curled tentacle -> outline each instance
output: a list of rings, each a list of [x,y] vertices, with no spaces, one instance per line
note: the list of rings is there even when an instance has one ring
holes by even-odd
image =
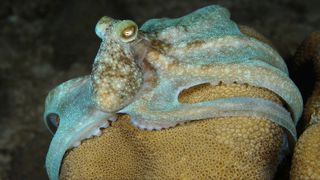
[[[55,133],[49,148],[46,160],[46,168],[47,168],[49,177],[54,180],[59,178],[60,165],[62,161],[65,152],[69,149],[73,147],[79,146],[82,140],[96,136],[100,134],[100,128],[108,127],[108,119],[114,117],[114,114],[103,112],[96,108],[96,107],[92,100],[92,85],[90,76],[83,76],[85,77],[76,78],[63,83],[51,91],[46,99],[44,118],[46,124],[50,128],[49,122],[46,120],[52,118],[52,113],[59,117],[60,122]]]

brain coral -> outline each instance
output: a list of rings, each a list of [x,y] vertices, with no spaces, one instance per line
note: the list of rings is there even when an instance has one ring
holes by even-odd
[[[309,127],[303,134],[299,139],[297,144],[295,148],[290,175],[291,175],[291,179],[320,179],[320,128],[320,124],[316,124],[314,125]]]
[[[319,80],[320,76],[320,31],[317,32],[314,32],[309,35],[303,42],[297,50],[294,59],[295,64],[294,67],[296,71],[305,64],[310,63],[314,69],[316,78],[316,81],[314,85],[312,94],[308,99],[305,105],[303,120],[305,127],[307,127],[309,123],[315,123],[309,121],[320,121],[316,119],[316,117],[320,117],[319,115],[320,105],[320,84]]]
[[[320,74],[320,32],[314,32],[309,35],[304,41],[298,49],[295,56],[296,68],[300,67],[307,62],[311,62],[315,70],[316,80],[311,97],[308,100],[305,106],[303,121],[306,128],[302,135],[299,139],[297,144],[295,148],[290,175],[291,175],[291,179],[320,179],[320,122],[320,113],[320,84],[319,80]]]
[[[101,137],[86,140],[77,148],[70,150],[66,155],[61,170],[61,179],[216,179],[272,179],[279,160],[279,154],[283,141],[283,130],[276,124],[264,119],[253,117],[242,117],[218,118],[192,122],[174,128],[158,131],[146,131],[137,129],[130,124],[128,116],[122,115],[119,120],[113,123],[112,127],[104,129]],[[209,100],[225,97],[247,96],[265,98],[281,104],[281,99],[272,92],[262,88],[253,87],[245,84],[220,84],[216,86],[205,84],[186,90],[180,94],[180,101],[187,103]]]

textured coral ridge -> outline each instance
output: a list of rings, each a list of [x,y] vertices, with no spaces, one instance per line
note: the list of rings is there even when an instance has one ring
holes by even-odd
[[[296,67],[298,67],[303,64],[309,61],[312,63],[315,68],[316,80],[311,97],[308,100],[305,106],[303,121],[306,129],[302,135],[299,139],[294,151],[291,173],[291,179],[320,179],[320,122],[320,113],[320,84],[319,80],[320,74],[320,32],[314,32],[307,37],[298,49],[295,57]]]
[[[77,148],[70,150],[65,157],[61,172],[61,179],[218,179],[272,179],[279,160],[279,153],[283,139],[283,130],[277,124],[261,118],[251,117],[218,118],[199,121],[195,121],[169,129],[158,131],[146,131],[135,128],[130,122],[128,116],[121,116],[111,127],[104,129],[101,137],[86,140]],[[247,96],[268,99],[281,104],[282,100],[275,94],[267,90],[246,85],[233,84],[229,85],[221,84],[217,86],[212,86],[205,84],[183,92],[180,97],[180,101],[191,103],[224,97]]]

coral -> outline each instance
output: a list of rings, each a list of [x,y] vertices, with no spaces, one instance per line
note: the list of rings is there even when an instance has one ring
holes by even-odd
[[[218,118],[192,122],[169,129],[158,131],[148,131],[140,130],[131,125],[128,116],[124,115],[108,128],[104,129],[101,137],[86,140],[77,148],[70,150],[65,157],[61,171],[61,179],[211,179],[215,178],[226,179],[272,179],[279,160],[279,153],[283,139],[283,130],[278,125],[265,119],[253,117],[238,117]],[[278,103],[282,102],[281,98],[266,89],[237,84],[220,84],[215,86],[205,84],[183,91],[180,97],[180,101],[189,103],[226,97],[247,96],[268,99]]]
[[[305,108],[303,118],[303,123],[305,130],[302,135],[299,139],[294,151],[294,153],[290,175],[291,175],[291,179],[320,179],[320,125],[319,121],[320,117],[319,110],[320,112],[320,84],[319,80],[320,76],[320,32],[314,32],[307,37],[298,49],[295,56],[295,67],[297,68],[310,61],[314,67],[316,79],[313,89],[312,95],[308,99]]]
[[[319,114],[320,106],[320,51],[320,31],[318,32],[314,32],[309,35],[302,43],[297,50],[296,55],[295,53],[294,61],[295,65],[294,66],[295,70],[296,70],[304,65],[302,64],[311,63],[314,69],[315,73],[315,78],[316,80],[314,85],[312,89],[313,89],[312,95],[309,97],[305,105],[305,107],[303,115],[303,123],[306,128],[311,122],[312,125],[313,121],[320,121],[316,118],[320,118]]]
[[[240,30],[242,33],[254,38],[271,46],[274,47],[274,46],[270,40],[265,37],[265,36],[258,32],[254,29],[250,27],[243,25],[238,25]]]
[[[291,179],[295,180],[298,179],[320,179],[320,127],[320,123],[313,125],[306,129],[298,141],[295,148],[294,153],[290,175]]]

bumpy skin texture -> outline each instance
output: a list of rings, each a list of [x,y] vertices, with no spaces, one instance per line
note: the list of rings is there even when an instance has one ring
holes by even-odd
[[[58,90],[54,90],[46,104],[45,118],[49,113],[57,113],[60,117],[59,126],[50,146],[46,161],[49,177],[57,180],[59,176],[59,168],[65,152],[73,145],[78,145],[82,139],[91,137],[91,134],[99,134],[99,127],[106,127],[106,121],[118,113],[125,113],[129,115],[133,124],[137,127],[150,130],[168,128],[192,120],[202,120],[207,118],[222,117],[252,116],[273,121],[285,128],[291,141],[295,141],[295,126],[302,112],[302,98],[294,83],[289,79],[286,65],[277,52],[267,44],[242,34],[236,24],[230,20],[230,13],[225,9],[218,6],[209,6],[183,17],[175,19],[155,19],[147,21],[139,30],[134,22],[128,20],[120,21],[105,17],[98,22],[96,29],[98,35],[103,41],[95,60],[91,77],[85,77],[79,78],[84,82],[79,85],[75,79],[59,86]],[[221,82],[229,84],[235,82],[268,89],[278,95],[288,107],[289,112],[282,106],[269,100],[244,96],[223,98],[194,103],[187,103],[179,102],[178,97],[180,92],[193,86],[205,83],[215,85]],[[91,117],[87,120],[82,117]],[[79,91],[85,93],[79,95]],[[98,133],[94,130],[98,128]]]
[[[121,32],[125,26],[132,26],[136,32],[138,30],[133,21],[118,21],[105,17],[98,22],[96,29],[97,34],[102,38],[103,42],[102,42],[94,63],[92,73],[93,85],[95,102],[100,109],[109,112],[114,112],[119,110],[130,103],[142,84],[142,73],[138,65],[139,61],[139,55],[144,53],[148,49],[136,51],[134,48],[139,45],[135,44],[144,42],[135,42],[132,44],[123,41],[117,32]]]
[[[64,159],[61,171],[61,179],[167,179],[272,179],[280,159],[279,154],[284,138],[284,131],[280,126],[266,119],[255,117],[234,117],[212,118],[201,121],[193,121],[177,127],[159,131],[145,131],[137,129],[131,125],[129,116],[121,116],[111,127],[104,129],[100,137],[87,140],[82,143],[80,147],[70,150]],[[205,84],[183,91],[180,96],[179,101],[186,103],[192,103],[229,97],[246,96],[267,99],[282,105],[281,98],[268,90],[240,84],[221,84],[216,86]]]
[[[314,32],[307,37],[298,49],[295,56],[296,67],[298,67],[305,63],[310,62],[313,64],[315,71],[316,76],[316,80],[311,97],[307,101],[305,108],[303,119],[304,124],[306,129],[302,135],[299,139],[294,151],[291,173],[291,179],[320,179],[320,122],[320,105],[320,84],[319,80],[320,76],[320,32]]]

